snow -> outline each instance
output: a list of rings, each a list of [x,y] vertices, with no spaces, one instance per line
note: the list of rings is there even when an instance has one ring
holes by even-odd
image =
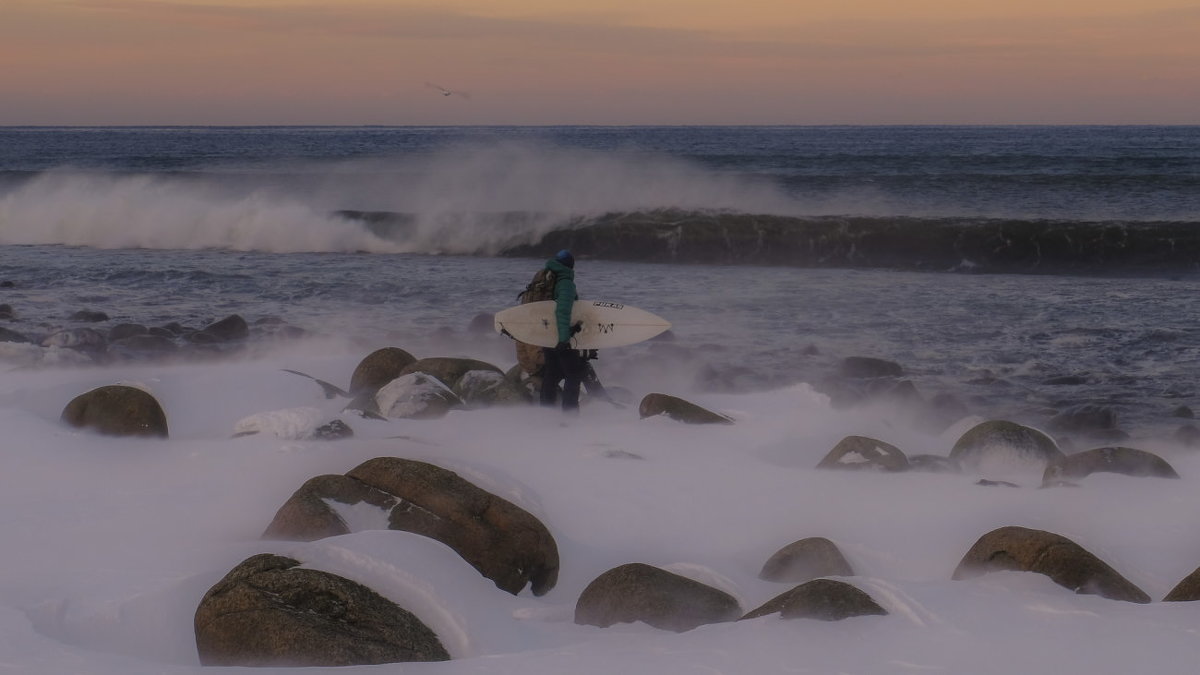
[[[458,410],[439,420],[371,420],[343,413],[344,399],[325,399],[318,385],[280,370],[295,369],[343,386],[362,354],[324,350],[247,360],[186,365],[14,368],[0,376],[0,429],[4,429],[0,491],[0,672],[55,675],[212,674],[197,658],[191,619],[202,595],[234,566],[255,553],[278,553],[367,585],[413,612],[437,632],[454,659],[440,663],[304,669],[305,673],[503,674],[676,673],[1192,673],[1200,656],[1200,604],[1157,601],[1200,564],[1195,514],[1200,513],[1200,457],[1171,446],[1140,445],[1166,458],[1183,477],[1179,481],[1095,473],[1073,488],[1040,489],[1037,473],[1019,474],[1020,488],[979,487],[979,475],[862,472],[813,468],[847,434],[874,437],[914,454],[946,454],[970,420],[937,437],[913,430],[885,408],[838,410],[806,385],[747,395],[666,391],[736,418],[734,425],[690,426],[664,418],[639,420],[635,409],[585,404],[578,418],[535,407]],[[562,564],[558,585],[543,597],[502,592],[444,545],[418,535],[382,530],[382,513],[340,511],[354,532],[313,542],[265,541],[259,538],[280,506],[307,478],[343,472],[379,455],[403,457],[440,465],[535,514],[556,537]],[[638,623],[601,628],[573,624],[574,603],[588,583],[612,567],[635,561],[660,566],[730,592],[747,612],[792,587],[756,578],[772,552],[811,535],[831,538],[857,571],[851,582],[890,612],[831,623],[773,616],[673,633]],[[1085,546],[1156,600],[1144,606],[1073,593],[1038,574],[1008,572],[953,582],[950,574],[980,535],[1007,524],[1050,530]],[[170,439],[111,438],[64,427],[58,417],[69,400],[94,387],[132,381],[154,393],[167,412]],[[306,430],[340,416],[355,430],[352,439],[312,441]],[[266,667],[253,673],[301,672]],[[239,427],[261,432],[233,438]]]

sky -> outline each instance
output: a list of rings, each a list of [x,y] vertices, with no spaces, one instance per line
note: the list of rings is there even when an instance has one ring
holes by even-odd
[[[5,0],[0,3],[0,125],[213,124],[457,125],[466,124],[833,124],[1114,123],[1187,124],[1200,122],[1200,3],[1183,0],[778,0],[503,0],[342,0],[336,3],[295,0]],[[466,95],[444,96],[429,83]]]

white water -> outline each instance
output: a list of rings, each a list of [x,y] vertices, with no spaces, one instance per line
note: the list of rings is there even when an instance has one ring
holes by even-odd
[[[692,427],[591,402],[576,420],[539,408],[458,411],[441,420],[380,422],[347,417],[357,436],[337,443],[301,440],[298,427],[338,415],[343,401],[325,400],[316,384],[278,369],[295,368],[343,387],[364,351],[333,341],[293,347],[256,360],[197,365],[7,371],[0,378],[4,468],[0,473],[0,672],[119,675],[212,673],[198,665],[190,619],[202,594],[232,567],[254,553],[277,552],[362,582],[411,610],[436,630],[456,659],[445,663],[306,670],[302,672],[557,675],[564,673],[1098,673],[1191,673],[1200,654],[1200,603],[1156,602],[1200,563],[1195,514],[1200,512],[1200,457],[1166,445],[1143,447],[1167,458],[1183,477],[1181,481],[1094,474],[1076,488],[1036,490],[1039,476],[1023,476],[1021,489],[974,486],[977,475],[885,474],[816,471],[813,466],[845,434],[880,437],[909,453],[948,453],[956,433],[934,437],[909,429],[886,408],[835,410],[805,385],[755,394],[721,395],[674,391],[737,419],[733,426]],[[555,535],[563,563],[558,585],[542,598],[501,592],[442,545],[405,532],[367,531],[310,543],[266,542],[257,539],[285,499],[312,475],[343,472],[376,455],[406,457],[442,465],[534,513]],[[774,550],[809,535],[835,540],[858,574],[850,580],[890,612],[832,623],[770,617],[673,634],[640,624],[603,629],[572,624],[574,604],[587,582],[616,565],[641,561],[697,575],[731,590],[747,612],[791,586],[757,580],[758,571]],[[1136,605],[1073,593],[1036,574],[1005,573],[952,582],[953,568],[979,536],[1005,524],[1055,531],[1092,550],[1157,601]],[[60,426],[58,415],[72,396],[120,380],[147,386],[164,405],[172,433],[169,441],[104,438]],[[257,414],[259,435],[231,439],[238,422]],[[654,381],[628,381],[636,396],[656,388]],[[620,351],[605,356],[618,371]]]

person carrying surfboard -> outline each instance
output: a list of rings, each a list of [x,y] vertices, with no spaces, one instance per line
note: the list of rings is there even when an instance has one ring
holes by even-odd
[[[574,278],[574,258],[570,251],[563,249],[545,263],[545,269],[553,272],[555,280],[553,294],[558,341],[555,347],[543,347],[544,361],[540,391],[540,403],[545,406],[554,406],[558,392],[558,383],[562,380],[562,410],[569,412],[578,411],[580,387],[588,368],[587,362],[579,352],[571,347],[570,341],[573,334],[571,323],[572,307],[578,296]]]

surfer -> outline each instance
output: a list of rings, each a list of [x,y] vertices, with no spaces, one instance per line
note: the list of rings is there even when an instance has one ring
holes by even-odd
[[[574,332],[570,322],[573,303],[578,299],[574,276],[574,258],[570,251],[563,249],[545,263],[545,269],[554,273],[553,299],[556,303],[555,314],[558,342],[554,348],[543,348],[544,360],[540,390],[540,403],[545,406],[554,406],[558,391],[558,383],[562,380],[562,410],[569,412],[577,412],[579,405],[580,386],[589,368],[586,360],[578,351],[571,348],[570,340]]]

